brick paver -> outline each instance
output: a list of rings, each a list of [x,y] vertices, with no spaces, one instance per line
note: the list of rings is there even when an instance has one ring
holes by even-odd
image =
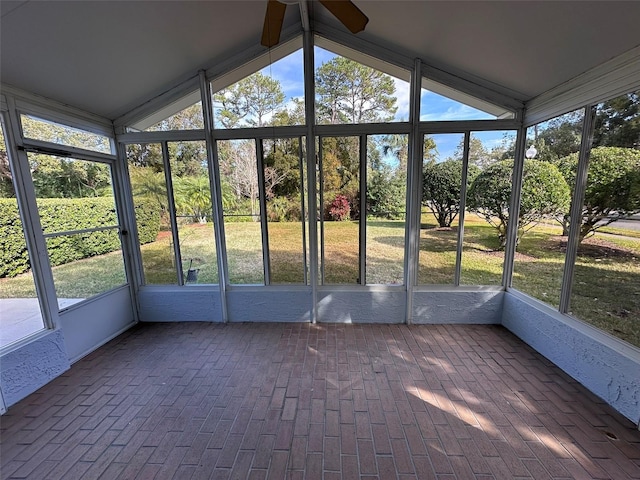
[[[449,326],[172,323],[138,325],[80,361],[60,377],[9,409],[1,420],[0,479],[263,479],[558,479],[581,478],[640,479],[640,432],[627,420],[504,329],[497,326]]]

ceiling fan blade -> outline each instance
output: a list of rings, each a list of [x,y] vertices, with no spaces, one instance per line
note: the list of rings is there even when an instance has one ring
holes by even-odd
[[[275,46],[279,41],[286,8],[286,4],[282,3],[277,0],[268,0],[264,23],[261,42],[262,45],[269,48]]]
[[[348,29],[354,34],[364,30],[365,27],[369,20],[367,16],[350,0],[319,0],[322,5],[326,8]]]

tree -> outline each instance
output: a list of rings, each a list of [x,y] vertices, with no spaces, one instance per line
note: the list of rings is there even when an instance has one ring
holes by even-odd
[[[159,206],[162,218],[168,222],[167,218],[168,206],[167,192],[164,173],[154,171],[151,167],[129,166],[129,173],[134,197],[139,197],[148,198],[152,200]]]
[[[450,227],[460,210],[463,161],[450,159],[440,163],[426,163],[423,168],[423,180],[422,203],[430,208],[440,227]],[[471,184],[480,171],[477,166],[470,164],[467,175],[467,187]]]
[[[333,124],[346,123],[363,123],[392,121],[397,110],[395,94],[395,85],[391,77],[381,72],[349,59],[338,56],[320,66],[316,71],[316,103],[317,115],[321,122]]]
[[[567,183],[555,165],[542,161],[526,159],[524,163],[521,198],[521,207],[518,213],[518,228],[517,241],[542,218],[555,215],[566,210],[570,201],[570,193]],[[468,193],[468,208],[483,218],[497,230],[501,248],[505,247],[510,214],[509,209],[512,185],[513,160],[501,160],[480,173],[472,183]]]
[[[493,157],[490,151],[486,149],[481,139],[471,135],[469,143],[469,165],[474,165],[482,169],[483,169],[496,162],[497,158]],[[452,158],[459,159],[463,158],[464,148],[464,139],[462,139],[456,149]]]
[[[618,220],[640,212],[640,150],[628,148],[608,147],[598,147],[591,150],[589,159],[587,183],[584,202],[582,208],[582,222],[580,230],[580,241],[596,232],[600,228]],[[575,184],[578,161],[578,153],[574,153],[555,162],[569,185]]]
[[[209,182],[208,176],[191,176],[176,179],[173,184],[175,203],[177,212],[183,213],[187,213],[192,216],[197,221],[202,224],[207,223],[207,218],[212,216],[212,206]]]
[[[108,166],[95,162],[66,158],[43,154],[28,154],[29,160],[36,195],[40,198],[71,198],[94,197],[112,194],[110,170]]]
[[[640,90],[628,93],[615,98],[598,105],[596,112],[593,146],[613,146],[640,149]]]
[[[147,131],[187,130],[198,129],[204,129],[204,123],[201,102],[198,102],[167,118],[148,128]]]
[[[278,81],[259,72],[257,72],[220,91],[213,95],[213,99],[218,114],[216,119],[226,128],[241,127],[243,120],[245,125],[253,127],[260,127],[269,125],[267,117],[271,114],[275,114],[282,109],[286,98]]]

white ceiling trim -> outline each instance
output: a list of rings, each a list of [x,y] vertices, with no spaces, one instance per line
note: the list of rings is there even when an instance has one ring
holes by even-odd
[[[0,84],[0,88],[5,96],[11,97],[15,100],[16,108],[22,113],[31,114],[46,120],[55,122],[112,138],[115,136],[112,122],[108,119],[102,117],[39,95],[24,91],[11,85]]]
[[[583,107],[589,104],[595,104],[635,90],[640,89],[640,45],[592,69],[557,87],[550,90],[527,102],[525,116],[525,125],[529,126]]]

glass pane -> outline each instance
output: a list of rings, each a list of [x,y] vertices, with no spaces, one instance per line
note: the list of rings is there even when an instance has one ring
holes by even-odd
[[[519,239],[515,258],[512,285],[526,293],[555,307],[559,306],[569,224],[570,199],[573,195],[575,184],[575,174],[568,166],[576,159],[580,147],[583,118],[583,110],[579,110],[530,127],[527,132],[527,157],[531,160],[525,160],[525,165],[536,162],[544,168],[540,173],[545,174],[536,178],[536,171],[526,167],[523,184]],[[533,217],[536,205],[541,205],[542,200],[550,207],[538,219]],[[543,189],[534,188],[535,184],[544,185]],[[524,225],[528,220],[536,220],[531,223]]]
[[[206,145],[204,141],[195,141],[191,142],[168,142],[169,158],[170,162],[179,242],[184,280],[188,284],[213,284],[218,283],[217,261],[214,234],[211,194],[207,161]]]
[[[367,187],[366,198],[367,202],[366,223],[366,284],[404,284],[404,243],[405,235],[406,179],[408,151],[408,135],[379,135],[367,137]]]
[[[305,125],[303,59],[302,49],[301,49],[279,60],[225,88],[218,90],[212,84],[215,128],[223,129],[228,128]]]
[[[315,81],[316,121],[320,124],[354,124],[399,121],[407,121],[409,116],[409,83],[358,62],[315,46]]]
[[[324,284],[360,283],[359,266],[359,238],[360,198],[359,175],[359,137],[322,137],[322,163],[321,167],[322,185],[322,243]]]
[[[74,302],[102,293],[126,282],[115,202],[111,180],[111,171],[109,165],[83,160],[73,159],[41,154],[28,154],[42,228],[47,238],[47,249],[50,263],[53,269],[59,308],[63,308]],[[101,228],[105,230],[78,234],[73,231]],[[71,285],[78,284],[77,288]]]
[[[225,235],[230,284],[264,284],[264,269],[260,215],[259,190],[255,140],[229,140],[217,142],[223,204],[223,213],[225,225]]]
[[[464,134],[439,134],[437,135],[425,135],[423,151],[423,184],[419,255],[418,284],[454,284],[455,275],[463,165],[463,156]],[[477,167],[471,166],[468,173],[468,185],[477,173]]]
[[[111,154],[111,144],[110,139],[104,136],[39,118],[34,116],[22,114],[21,117],[22,128],[24,137],[63,145],[75,147],[107,154]]]
[[[204,129],[204,124],[201,101],[198,102],[170,115],[162,120],[158,121],[144,130],[148,131],[161,131],[184,130]]]
[[[161,145],[155,144],[135,144],[127,145],[126,152],[136,218],[137,227],[141,253],[144,278],[145,284],[174,284],[178,282],[168,201]]]
[[[58,236],[46,238],[47,248],[52,266],[52,270],[59,308],[64,308],[72,304],[115,288],[126,283],[122,251],[120,247],[119,233],[117,229],[111,229],[98,232]]]
[[[597,105],[593,146],[589,155],[587,186],[583,205],[579,247],[575,267],[570,304],[571,314],[640,348],[640,192],[640,91],[635,91]]]
[[[509,118],[514,118],[514,113],[504,108],[474,97],[437,82],[423,78],[422,83],[421,95],[420,116],[420,121],[449,121],[472,120],[491,120]]]
[[[27,248],[22,222],[13,182],[14,176],[8,156],[3,132],[0,127],[0,294],[0,348],[23,338],[44,328],[44,323],[35,287],[29,252]]]
[[[263,143],[265,188],[268,228],[270,271],[270,283],[305,283],[306,247],[304,241],[304,224],[305,214],[302,207],[301,170],[302,161],[299,138],[266,140]]]
[[[467,285],[501,285],[504,256],[504,251],[509,213],[509,204],[512,185],[513,154],[509,147],[515,143],[515,132],[509,131],[472,132],[470,138],[469,163],[471,170],[473,165],[480,170],[470,186],[467,198],[467,208],[468,212],[465,216],[464,234],[460,283]]]

